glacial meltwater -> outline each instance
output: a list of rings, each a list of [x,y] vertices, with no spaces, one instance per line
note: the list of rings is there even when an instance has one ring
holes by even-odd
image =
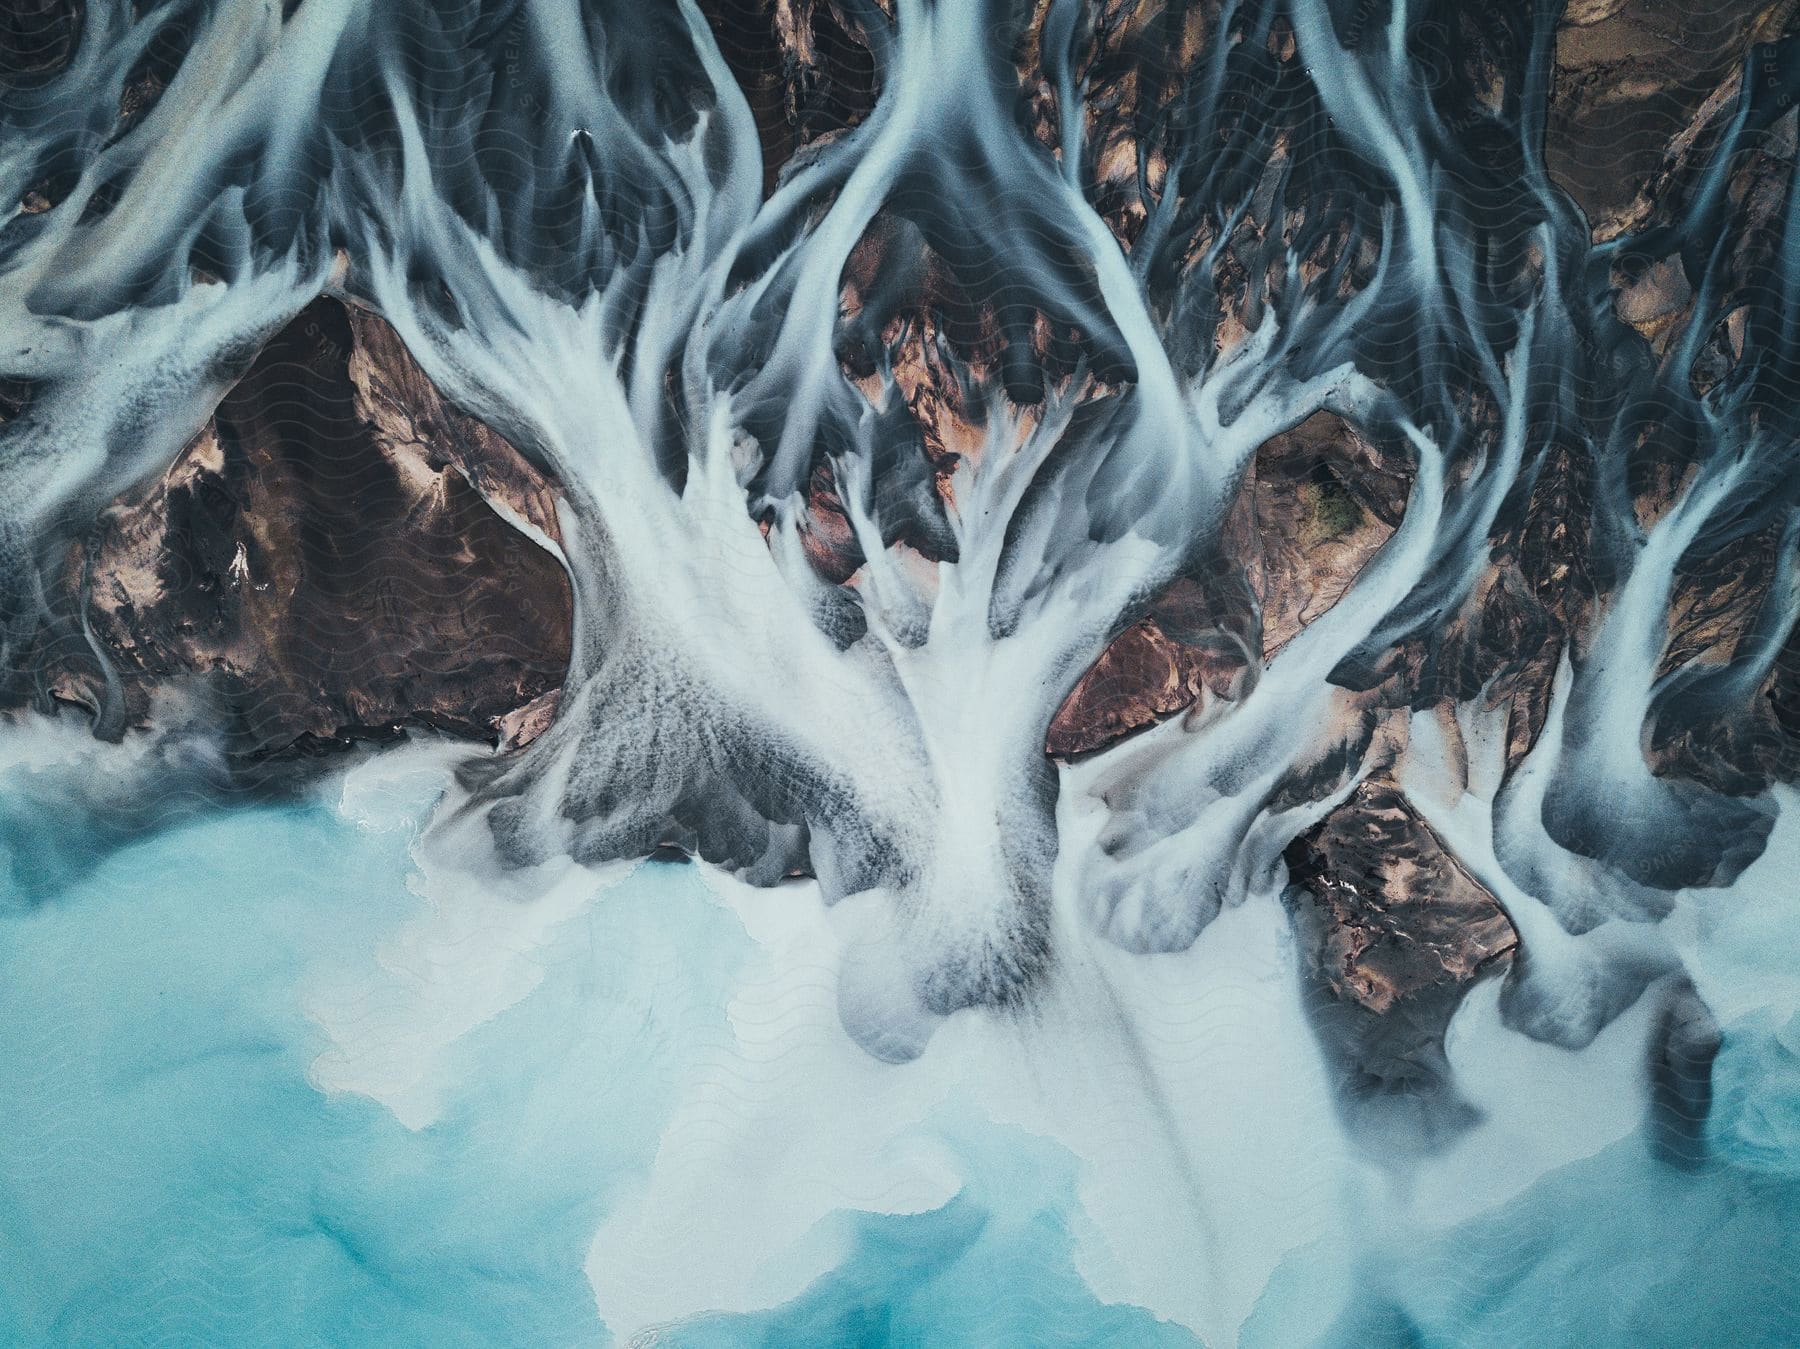
[[[67,883],[6,908],[0,959],[0,1313],[4,1342],[22,1345],[800,1345],[1791,1344],[1800,1272],[1800,951],[1783,911],[1799,853],[1787,828],[1726,912],[1685,901],[1677,920],[1690,966],[1725,1027],[1704,1163],[1674,1168],[1653,1154],[1627,1088],[1645,1072],[1645,1020],[1623,1017],[1580,1053],[1534,1045],[1500,1030],[1492,996],[1473,995],[1453,1024],[1449,1051],[1487,1118],[1445,1156],[1402,1179],[1359,1157],[1336,1123],[1325,1074],[1304,1031],[1284,921],[1273,900],[1253,901],[1210,926],[1189,953],[1147,959],[1094,950],[1085,978],[1028,1025],[974,1013],[952,1019],[912,1063],[880,1064],[847,1038],[832,995],[843,931],[802,885],[758,891],[694,865],[660,862],[540,876],[536,896],[422,868],[414,850],[456,757],[439,746],[406,746],[330,775],[307,801],[209,809],[96,854],[78,819],[54,835]],[[46,817],[55,770],[126,753],[24,724],[3,785],[7,826]]]
[[[1800,1330],[1800,0],[11,0],[0,7],[0,1346],[647,1346],[1796,1346]]]

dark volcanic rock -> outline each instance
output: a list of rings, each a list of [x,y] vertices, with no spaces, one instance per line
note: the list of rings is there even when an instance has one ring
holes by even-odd
[[[1349,1107],[1373,1124],[1408,1123],[1429,1140],[1441,1138],[1469,1117],[1450,1086],[1443,1050],[1444,1031],[1469,984],[1515,949],[1517,934],[1491,894],[1464,871],[1408,803],[1391,777],[1369,777],[1315,829],[1292,844],[1287,853],[1304,976],[1314,991],[1313,1014],[1323,1042],[1347,1079]]]
[[[1315,829],[1295,842],[1287,852],[1291,877],[1333,921],[1309,955],[1314,976],[1336,997],[1379,1013],[1444,981],[1461,985],[1517,942],[1510,924],[1492,895],[1463,869],[1415,812],[1391,777],[1368,778]]]
[[[841,134],[863,121],[872,110],[878,93],[877,68],[864,25],[872,21],[860,5],[837,0],[702,0],[700,7],[755,116],[763,151],[766,194],[772,192],[785,165],[810,147]]]
[[[500,718],[557,687],[567,663],[572,604],[566,574],[550,554],[496,514],[482,493],[554,536],[552,491],[503,440],[444,405],[385,323],[321,299],[270,342],[203,431],[158,482],[115,504],[79,544],[66,577],[70,593],[86,595],[86,623],[121,680],[127,713],[140,722],[157,683],[197,676],[226,707],[229,747],[249,756],[392,733],[408,722],[494,740]],[[71,702],[100,703],[93,673],[75,669],[62,672],[56,691]]]
[[[76,0],[9,0],[0,10],[0,81],[9,82],[52,74],[66,65],[73,55],[79,40],[83,17],[83,5]]]
[[[1600,238],[1617,234],[1631,216],[1644,214],[1652,197],[1666,196],[1667,156],[1690,141],[1689,125],[1706,106],[1717,101],[1728,111],[1736,92],[1736,73],[1748,44],[1776,37],[1795,12],[1794,0],[1736,0],[1698,5],[1676,0],[1574,0],[1567,8],[1556,51],[1556,71],[1545,151],[1551,174],[1579,202]]]

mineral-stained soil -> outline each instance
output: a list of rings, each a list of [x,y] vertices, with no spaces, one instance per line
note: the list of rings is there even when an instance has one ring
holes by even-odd
[[[1441,844],[1388,775],[1370,776],[1318,825],[1289,847],[1290,880],[1308,891],[1308,902],[1325,919],[1307,953],[1318,978],[1337,996],[1349,998],[1374,1013],[1384,1013],[1445,979],[1461,984],[1516,944],[1515,934],[1493,898]]]
[[[1730,110],[1746,53],[1753,43],[1773,41],[1791,23],[1797,6],[1791,0],[1757,3],[1691,4],[1678,0],[1571,0],[1558,39],[1546,153],[1549,170],[1586,212],[1597,237],[1610,237],[1650,212],[1667,187],[1672,161],[1690,156],[1716,109]]]

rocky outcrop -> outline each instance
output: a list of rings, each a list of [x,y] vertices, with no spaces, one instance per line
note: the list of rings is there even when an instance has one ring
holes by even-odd
[[[1389,462],[1344,420],[1321,412],[1260,448],[1245,476],[1215,549],[1193,573],[1179,579],[1155,601],[1147,615],[1119,636],[1073,689],[1050,726],[1046,750],[1061,757],[1089,752],[1210,697],[1231,701],[1253,685],[1265,659],[1273,656],[1304,627],[1333,606],[1400,521],[1411,471]]]
[[[1235,700],[1256,663],[1242,635],[1218,620],[1222,609],[1201,579],[1183,578],[1161,596],[1148,615],[1116,638],[1076,685],[1048,727],[1046,752],[1066,758],[1093,751],[1208,698]],[[1247,627],[1254,628],[1255,610],[1240,605]]]
[[[1391,777],[1378,774],[1367,779],[1323,821],[1289,847],[1290,880],[1304,889],[1323,921],[1306,951],[1311,977],[1334,996],[1380,1014],[1444,981],[1462,985],[1516,944],[1515,933],[1493,896],[1470,875],[1429,829]]]
[[[1292,885],[1288,893],[1301,941],[1301,974],[1313,993],[1312,1010],[1323,1044],[1345,1079],[1350,1109],[1391,1125],[1398,1119],[1433,1139],[1448,1135],[1467,1115],[1453,1093],[1443,1050],[1444,1033],[1471,980],[1509,960],[1517,935],[1491,894],[1469,875],[1418,815],[1392,778],[1380,773],[1367,779],[1315,828],[1289,846],[1287,857]]]
[[[1556,71],[1546,141],[1546,160],[1553,175],[1583,208],[1598,238],[1609,238],[1637,224],[1666,194],[1672,159],[1691,159],[1715,110],[1729,110],[1737,91],[1738,70],[1751,43],[1771,41],[1782,33],[1796,10],[1792,0],[1695,5],[1676,0],[1573,0],[1567,7],[1556,47]]]
[[[222,705],[229,749],[252,757],[395,734],[408,724],[486,739],[522,739],[542,723],[536,715],[503,720],[556,687],[566,666],[571,616],[568,582],[558,560],[489,505],[555,539],[554,495],[548,484],[500,437],[445,405],[384,322],[327,298],[313,303],[267,345],[209,422],[160,480],[116,503],[74,549],[62,585],[115,678],[130,722],[144,722],[153,690],[166,682],[197,683]],[[65,645],[52,685],[59,698],[99,708],[107,696],[106,675]]]

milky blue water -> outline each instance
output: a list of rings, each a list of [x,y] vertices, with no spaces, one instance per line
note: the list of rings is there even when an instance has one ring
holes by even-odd
[[[70,883],[46,898],[38,885],[0,917],[0,1342],[22,1345],[576,1345],[608,1342],[583,1265],[606,1204],[652,1160],[686,1062],[725,1036],[724,993],[749,944],[740,926],[685,866],[648,864],[558,931],[545,978],[531,994],[455,1046],[454,1089],[438,1122],[414,1132],[366,1097],[315,1089],[308,1072],[327,1040],[303,1009],[303,990],[321,974],[368,964],[381,941],[421,909],[409,887],[411,829],[365,830],[321,806],[269,806],[221,812],[57,869]],[[949,1205],[920,1215],[842,1215],[845,1263],[788,1307],[756,1316],[704,1318],[664,1333],[661,1342],[702,1345],[825,1343],[1191,1344],[1191,1338],[1134,1309],[1101,1306],[1074,1274],[1062,1215],[1073,1186],[1074,1160],[1055,1146],[997,1126],[960,1123],[972,1180]],[[46,864],[42,838],[32,840],[34,875]]]
[[[410,1344],[576,1343],[594,1334],[594,1309],[580,1266],[592,1204],[561,1155],[542,1157],[485,1118],[519,1083],[484,1083],[441,1125],[413,1135],[367,1099],[323,1096],[306,1077],[322,1038],[300,1009],[297,988],[315,963],[366,958],[379,934],[409,911],[405,834],[365,834],[320,809],[264,808],[227,814],[120,849],[53,901],[8,915],[0,955],[0,1192],[10,1220],[0,1234],[0,1318],[15,1343]],[[570,1124],[605,1115],[601,1060],[592,1079],[564,1078]],[[606,1158],[607,1132],[595,1129],[596,1161]],[[554,1018],[549,1002],[519,1016]],[[678,914],[685,889],[669,880]]]
[[[76,865],[52,862],[90,846],[77,828],[32,838],[35,884],[0,908],[0,1342],[10,1345],[587,1345],[611,1342],[583,1264],[603,1216],[648,1173],[683,1080],[731,1034],[724,1004],[753,943],[690,866],[647,864],[555,930],[537,987],[451,1046],[439,1118],[415,1131],[367,1096],[322,1090],[309,1075],[329,1039],[307,1012],[307,990],[374,965],[381,944],[422,912],[408,850],[435,783],[381,829],[357,824],[319,803],[220,810],[102,848]],[[1731,1027],[1718,1070],[1712,1166],[1691,1174],[1658,1165],[1635,1137],[1545,1178],[1494,1215],[1404,1245],[1402,1257],[1356,1270],[1351,1311],[1336,1304],[1345,1251],[1307,1248],[1289,1255],[1242,1332],[1245,1344],[1613,1345],[1800,1343],[1800,1023],[1752,1016]],[[1142,1309],[1100,1301],[1082,1279],[1073,1253],[1080,1161],[1056,1142],[946,1106],[926,1124],[960,1159],[961,1190],[942,1206],[896,1215],[845,1208],[827,1220],[837,1265],[773,1310],[695,1315],[658,1331],[655,1343],[682,1345],[1177,1345],[1194,1337]]]
[[[1373,1263],[1355,1273],[1366,1291],[1349,1314],[1337,1317],[1315,1297],[1326,1251],[1298,1251],[1280,1270],[1243,1334],[1245,1344],[1493,1346],[1791,1346],[1800,1338],[1800,1018],[1780,1026],[1754,1017],[1729,1034],[1714,1074],[1720,1090],[1710,1127],[1713,1160],[1696,1172],[1677,1170],[1653,1158],[1642,1137],[1632,1137],[1549,1175],[1497,1212],[1407,1244],[1404,1262]]]

